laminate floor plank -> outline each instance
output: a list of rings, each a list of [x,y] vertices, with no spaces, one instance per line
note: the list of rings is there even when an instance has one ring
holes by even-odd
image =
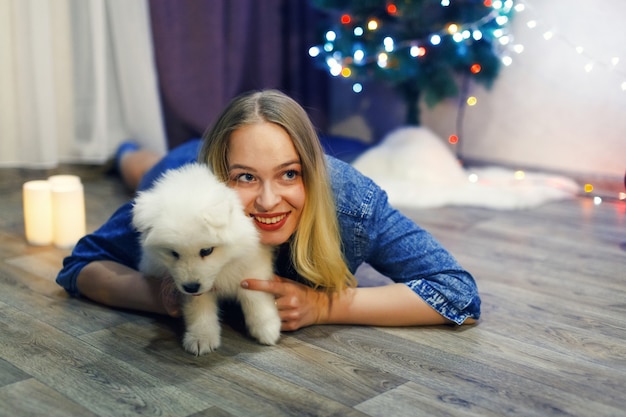
[[[205,409],[212,405],[204,399],[201,400],[180,389],[162,382],[141,370],[102,352],[79,340],[0,302],[0,328],[1,336],[0,347],[3,357],[21,370],[96,414],[113,416],[134,415],[138,413],[152,415],[185,415]]]
[[[296,337],[283,335],[280,344],[280,349],[265,349],[255,352],[247,352],[237,344],[225,346],[234,356],[238,360],[304,387],[349,406],[353,406],[371,397],[394,388],[407,381],[391,373],[382,371],[361,361],[348,360],[344,357],[323,349],[303,343]]]
[[[30,375],[22,371],[9,362],[3,359],[0,359],[0,388],[6,385],[12,384],[30,378]]]
[[[453,417],[457,416],[496,417],[502,416],[502,410],[495,412],[472,404],[467,398],[461,398],[453,393],[446,393],[412,382],[407,383],[370,399],[354,407],[372,417],[407,417],[424,416]],[[507,410],[511,412],[517,410]]]
[[[131,320],[142,320],[142,315],[106,308],[88,301],[69,297],[62,288],[48,279],[31,274],[12,265],[0,261],[0,301],[12,306],[59,329],[74,335],[78,335],[114,325]]]
[[[445,351],[450,354],[456,354],[460,357],[470,356],[483,367],[493,369],[494,373],[511,372],[522,378],[556,387],[565,392],[576,392],[579,397],[617,408],[623,408],[626,402],[623,397],[623,388],[626,383],[626,371],[624,370],[623,361],[617,360],[612,363],[622,364],[614,367],[599,363],[598,356],[607,357],[603,346],[591,348],[591,354],[581,358],[581,354],[571,354],[579,349],[574,345],[568,350],[563,351],[555,350],[551,344],[540,346],[523,338],[512,340],[509,333],[494,329],[498,324],[483,322],[471,332],[467,331],[459,332],[454,336],[459,342]],[[427,330],[422,336],[400,329],[381,329],[381,331],[409,340],[417,346],[424,345],[431,349],[438,349],[442,344],[450,342],[448,335],[445,331],[436,328]],[[512,324],[511,331],[523,334],[522,330]],[[593,351],[605,352],[599,355]],[[489,352],[484,356],[482,352]]]
[[[258,379],[266,382],[270,377],[310,390],[310,398],[319,397],[321,402],[336,402],[348,406],[352,406],[366,399],[406,382],[406,380],[354,361],[347,361],[342,357],[302,343],[284,334],[278,346],[272,347],[261,346],[255,341],[227,327],[223,328],[222,345],[218,350],[199,359],[183,351],[177,335],[166,326],[141,326],[136,323],[127,323],[119,326],[82,336],[82,340],[103,351],[130,364],[139,366],[144,359],[145,352],[151,352],[159,360],[146,371],[161,381],[174,385],[200,379],[213,386],[227,387],[230,383],[227,372],[244,366],[263,376]],[[221,370],[216,373],[216,366]]]
[[[364,413],[307,389],[253,367],[237,362],[233,365],[224,361],[211,370],[210,375],[220,374],[223,379],[223,383],[218,383],[208,374],[204,377],[184,383],[180,387],[188,392],[197,396],[209,396],[216,406],[232,414],[240,416],[332,416],[363,417]],[[341,389],[341,386],[335,386],[334,389]]]
[[[617,397],[612,390],[607,394],[602,386],[589,392],[585,390],[595,382],[586,380],[586,384],[578,387],[582,392],[573,394],[561,385],[562,376],[547,375],[541,368],[524,363],[517,367],[511,363],[500,368],[492,365],[491,356],[482,357],[470,344],[465,344],[467,351],[454,354],[440,347],[455,342],[455,338],[448,338],[443,345],[434,347],[390,335],[382,336],[356,328],[341,328],[319,327],[306,332],[301,339],[327,349],[331,346],[337,354],[351,358],[358,358],[387,372],[393,373],[445,395],[452,395],[475,406],[495,410],[515,410],[508,415],[523,414],[523,410],[534,410],[545,415],[578,415],[615,415],[616,410],[624,409],[625,401],[619,393]],[[524,366],[531,368],[533,377],[529,377]],[[441,331],[445,333],[446,329],[442,327]]]
[[[189,416],[187,417],[234,417],[234,415],[223,410],[218,407],[210,407],[210,408],[200,411]]]
[[[153,355],[152,365],[145,371],[164,384],[175,386],[191,395],[207,400],[220,410],[233,415],[268,416],[317,415],[358,416],[362,413],[332,398],[335,394],[327,396],[282,378],[280,374],[249,365],[237,359],[241,352],[234,356],[222,352],[223,348],[202,357],[196,357],[183,351],[174,332],[170,332],[166,327],[137,327],[133,322],[113,328],[104,330],[80,337],[85,342],[131,365],[140,366],[145,362],[146,351]],[[282,346],[271,347],[261,346],[254,341],[246,339],[239,333],[225,328],[222,345],[240,342],[238,347],[252,356],[265,354],[272,350],[283,352]],[[336,390],[339,384],[349,386],[349,381],[337,381],[336,377],[329,375],[328,390]],[[306,375],[311,364],[298,364],[297,370]]]
[[[49,386],[45,385],[34,379],[28,379],[4,387],[0,387],[0,404],[2,404],[1,414],[6,416],[53,417],[91,417],[96,415],[86,408],[75,403],[59,393]]]

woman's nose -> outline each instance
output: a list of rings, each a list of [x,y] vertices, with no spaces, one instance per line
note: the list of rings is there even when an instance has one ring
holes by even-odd
[[[276,191],[272,183],[270,182],[264,182],[260,188],[256,201],[259,206],[265,210],[269,210],[275,206],[280,202],[280,195]]]

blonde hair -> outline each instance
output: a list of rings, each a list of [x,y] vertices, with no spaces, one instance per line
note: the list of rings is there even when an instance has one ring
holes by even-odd
[[[316,132],[306,112],[297,102],[280,91],[272,90],[265,90],[245,94],[236,98],[229,104],[215,123],[204,135],[203,144],[198,157],[200,162],[207,163],[221,181],[228,182],[228,155],[229,139],[232,132],[245,125],[262,122],[273,123],[283,128],[291,138],[300,158],[305,192],[305,202],[298,226],[290,243],[292,262],[297,272],[317,288],[322,288],[330,292],[337,291],[356,285],[356,279],[349,270],[342,255],[341,242],[334,198],[331,188],[323,150]]]

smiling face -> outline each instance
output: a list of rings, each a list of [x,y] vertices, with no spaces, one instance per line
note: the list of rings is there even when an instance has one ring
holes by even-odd
[[[278,125],[266,121],[242,126],[230,135],[228,151],[228,185],[236,190],[244,207],[245,214],[252,218],[260,234],[262,244],[278,245],[287,241],[297,228],[305,201],[305,190],[302,175],[302,166],[298,154],[290,137],[284,129]]]

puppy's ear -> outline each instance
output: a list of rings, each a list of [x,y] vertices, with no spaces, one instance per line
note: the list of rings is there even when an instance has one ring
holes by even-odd
[[[141,232],[142,233],[141,237],[142,241],[142,245],[145,247],[159,247],[163,245],[163,244],[162,240],[157,238],[157,235],[154,234],[152,228],[148,228]]]
[[[155,216],[154,210],[156,206],[152,201],[152,195],[148,192],[140,192],[133,203],[132,212],[132,225],[141,233],[147,233],[152,227],[153,220]]]
[[[230,221],[233,208],[232,203],[228,200],[222,200],[217,204],[211,207],[208,211],[203,214],[203,218],[206,223],[211,227],[216,228],[222,228],[228,225]]]

